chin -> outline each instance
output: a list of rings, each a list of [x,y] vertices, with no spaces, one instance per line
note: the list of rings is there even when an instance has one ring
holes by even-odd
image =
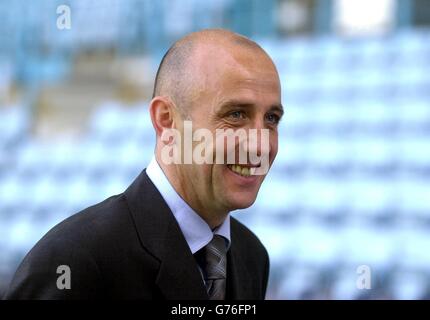
[[[241,194],[237,196],[237,197],[229,199],[228,203],[231,211],[241,209],[245,209],[253,205],[256,199],[256,195],[249,196],[243,195],[245,194]]]

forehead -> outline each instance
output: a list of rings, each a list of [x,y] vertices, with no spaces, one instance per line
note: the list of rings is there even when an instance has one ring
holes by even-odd
[[[276,72],[267,70],[254,68],[254,69],[243,68],[237,67],[237,68],[226,70],[224,74],[220,75],[216,84],[215,89],[219,89],[226,94],[245,94],[258,96],[259,95],[280,96],[280,85],[278,76]]]
[[[265,53],[254,50],[240,49],[220,50],[207,52],[200,57],[204,59],[198,70],[202,77],[201,78],[202,92],[205,92],[206,99],[213,99],[217,101],[233,98],[236,99],[261,100],[271,100],[267,103],[280,103],[281,97],[281,88],[278,74],[275,67],[270,59]]]

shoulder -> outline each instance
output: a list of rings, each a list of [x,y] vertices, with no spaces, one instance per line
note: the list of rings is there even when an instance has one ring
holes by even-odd
[[[42,245],[53,245],[57,244],[62,245],[78,245],[83,249],[91,250],[92,245],[96,245],[100,246],[100,241],[118,234],[116,230],[133,226],[128,210],[127,204],[122,194],[109,198],[97,204],[87,208],[75,214],[64,220],[52,228],[36,245],[36,247]]]
[[[231,217],[231,229],[232,253],[235,257],[236,267],[239,272],[253,278],[255,280],[250,284],[241,284],[246,287],[251,299],[264,299],[266,292],[269,277],[270,263],[268,252],[262,243],[254,233],[243,224]]]
[[[100,266],[101,256],[113,257],[121,251],[119,245],[128,239],[121,239],[126,235],[132,236],[133,232],[119,232],[123,229],[129,228],[133,225],[127,212],[127,207],[122,195],[118,195],[107,199],[100,203],[86,209],[64,220],[50,230],[28,253],[18,268],[10,286],[6,299],[46,299],[57,298],[61,299],[78,298],[88,298],[99,295],[103,291],[101,287],[102,277]],[[57,285],[59,274],[65,267],[70,271],[73,290],[58,290]]]
[[[236,219],[231,216],[231,233],[232,241],[240,250],[244,250],[246,253],[251,247],[252,251],[252,255],[262,258],[268,259],[268,255],[267,251],[265,247],[258,237],[247,227]]]

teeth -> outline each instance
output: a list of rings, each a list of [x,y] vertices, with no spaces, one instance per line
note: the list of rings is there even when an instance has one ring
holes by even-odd
[[[242,167],[241,174],[245,176],[249,176],[249,172],[250,174],[249,169],[249,168],[244,167],[243,169]]]
[[[233,171],[238,174],[244,176],[250,176],[253,168],[249,169],[251,168],[246,167],[242,167],[239,165],[229,165],[228,167]]]

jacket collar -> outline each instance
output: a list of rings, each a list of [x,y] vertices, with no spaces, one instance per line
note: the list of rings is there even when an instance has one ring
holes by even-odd
[[[142,246],[153,255],[156,259],[160,261],[160,268],[156,280],[156,284],[166,299],[175,299],[188,300],[209,299],[196,262],[178,225],[169,208],[156,188],[149,178],[144,170],[124,193],[137,229],[138,235]]]
[[[246,260],[243,256],[243,252],[250,249],[242,245],[242,239],[236,232],[235,224],[237,223],[232,217],[231,232],[231,237],[233,245],[230,248],[227,254],[227,286],[226,290],[227,294],[226,298],[229,300],[239,300],[244,299],[250,294],[246,290],[255,277],[256,276],[249,272],[249,268],[246,268]]]

